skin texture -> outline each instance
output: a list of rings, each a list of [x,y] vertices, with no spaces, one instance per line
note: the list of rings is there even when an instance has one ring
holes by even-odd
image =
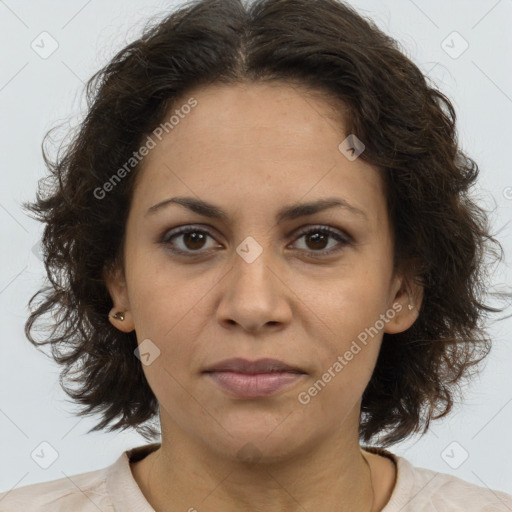
[[[351,162],[337,148],[346,136],[339,110],[318,95],[285,83],[216,85],[189,92],[199,103],[145,158],[137,182],[126,227],[125,268],[106,276],[115,311],[125,311],[125,321],[110,319],[123,332],[136,331],[139,344],[149,337],[161,354],[143,370],[160,404],[162,447],[131,467],[133,475],[149,502],[158,511],[198,510],[221,511],[299,511],[307,510],[369,512],[372,502],[371,480],[358,440],[361,397],[376,364],[383,332],[394,333],[408,329],[416,319],[423,294],[407,279],[392,273],[393,243],[380,172],[359,158]],[[231,357],[279,359],[308,373],[290,387],[268,398],[244,399],[228,395],[201,372],[210,365]],[[401,309],[326,386],[305,406],[296,397],[313,385],[364,330],[374,323],[394,305]],[[282,206],[330,197],[342,198],[365,212],[366,218],[337,207],[278,224],[275,216]],[[381,510],[392,492],[396,476],[394,464],[386,458],[364,452],[371,467],[375,497],[372,511]],[[175,196],[193,197],[214,203],[228,212],[228,220],[210,219],[174,203],[146,216],[149,207]],[[251,264],[244,260],[235,249],[250,235],[263,250]],[[207,237],[199,240],[184,234],[162,243],[172,229],[192,224]],[[328,226],[353,240],[346,245],[331,236],[315,240],[317,226]],[[256,462],[242,460],[249,446],[258,457]],[[174,245],[192,256],[175,255],[169,249]],[[332,247],[341,249],[325,256]]]

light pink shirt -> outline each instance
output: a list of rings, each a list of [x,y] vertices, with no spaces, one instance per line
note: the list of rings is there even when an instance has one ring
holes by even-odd
[[[129,462],[142,459],[149,453],[159,447],[158,442],[126,451],[109,467],[49,482],[29,485],[0,494],[0,512],[155,512],[145,498],[132,475]],[[365,450],[392,458],[397,466],[397,479],[390,499],[382,512],[512,512],[512,495],[478,486],[453,476],[424,468],[414,466],[406,459],[383,449],[372,447]],[[190,510],[202,510],[198,503],[191,503]]]

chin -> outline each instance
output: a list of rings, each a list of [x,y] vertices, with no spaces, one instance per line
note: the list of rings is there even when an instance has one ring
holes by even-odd
[[[249,418],[245,421],[221,421],[223,428],[216,429],[215,435],[206,435],[204,441],[210,446],[211,450],[217,452],[220,457],[251,463],[277,463],[292,457],[305,448],[311,441],[311,429],[307,438],[306,431],[296,425],[292,427],[285,422],[286,414],[280,418],[281,423],[276,423],[273,415],[271,423],[268,418],[255,417]]]

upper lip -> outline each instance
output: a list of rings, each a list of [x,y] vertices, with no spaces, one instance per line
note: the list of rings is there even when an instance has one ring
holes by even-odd
[[[277,359],[265,358],[251,361],[241,358],[231,358],[219,362],[207,368],[204,372],[214,372],[229,371],[250,374],[280,372],[306,373],[299,368],[289,365]]]

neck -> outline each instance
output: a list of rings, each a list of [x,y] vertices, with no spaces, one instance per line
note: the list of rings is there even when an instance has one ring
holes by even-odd
[[[245,456],[230,457],[211,451],[177,429],[167,435],[162,428],[162,443],[160,448],[139,462],[132,465],[132,472],[144,495],[154,509],[163,512],[206,510],[228,512],[237,512],[241,509],[251,512],[302,512],[306,510],[321,510],[327,512],[371,512],[374,504],[374,492],[370,470],[357,440],[349,442],[343,437],[336,439],[324,439],[301,449],[300,453],[290,453],[277,458],[253,448],[251,462],[251,446],[246,445]]]

